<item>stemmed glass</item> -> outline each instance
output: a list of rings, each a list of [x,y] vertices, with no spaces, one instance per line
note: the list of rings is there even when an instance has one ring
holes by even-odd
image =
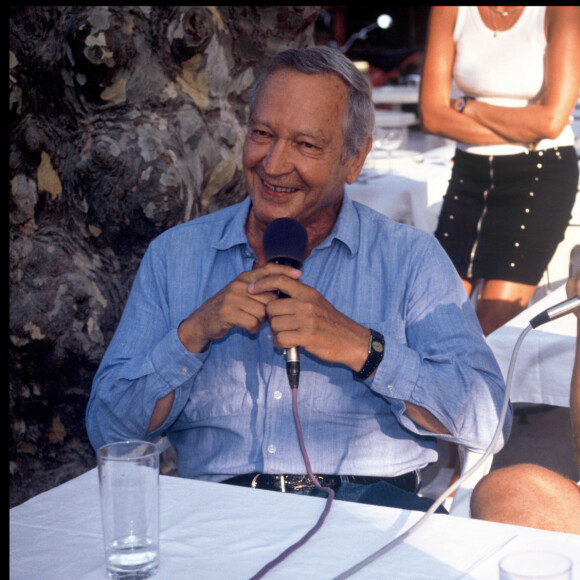
[[[386,156],[388,161],[388,168],[386,172],[389,173],[391,169],[392,152],[399,148],[403,139],[403,133],[400,128],[376,126],[373,132],[373,142],[374,156],[376,160],[380,156],[379,152],[386,152]]]

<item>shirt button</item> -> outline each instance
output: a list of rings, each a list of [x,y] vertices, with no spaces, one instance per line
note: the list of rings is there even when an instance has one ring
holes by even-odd
[[[189,370],[187,366],[182,366],[180,369],[181,374],[183,375],[187,374]]]
[[[268,453],[273,454],[276,452],[276,446],[274,445],[269,445],[267,449]]]
[[[277,401],[278,400],[282,398],[282,393],[279,391],[275,391],[274,393],[274,397]]]
[[[389,392],[393,392],[394,390],[394,386],[392,385],[388,385],[388,388]]]

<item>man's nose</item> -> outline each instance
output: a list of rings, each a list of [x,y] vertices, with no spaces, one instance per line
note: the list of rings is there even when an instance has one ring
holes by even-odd
[[[293,153],[291,144],[284,140],[280,139],[276,139],[271,145],[262,163],[264,170],[270,175],[278,175],[290,173],[294,169],[293,158]]]

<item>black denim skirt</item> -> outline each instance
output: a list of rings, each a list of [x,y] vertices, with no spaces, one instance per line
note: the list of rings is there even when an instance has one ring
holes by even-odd
[[[435,235],[450,257],[461,277],[467,279],[503,280],[537,286],[567,228],[578,189],[578,158],[573,147],[569,146],[505,156],[483,156],[456,150],[451,178],[441,211]]]

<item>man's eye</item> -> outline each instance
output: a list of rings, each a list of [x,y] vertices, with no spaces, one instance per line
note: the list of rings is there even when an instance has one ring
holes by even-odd
[[[319,149],[319,147],[318,147],[312,143],[305,141],[303,143],[302,141],[302,146],[306,149],[314,151]]]
[[[254,137],[263,139],[269,137],[269,133],[267,131],[256,129],[254,129],[253,132]]]

